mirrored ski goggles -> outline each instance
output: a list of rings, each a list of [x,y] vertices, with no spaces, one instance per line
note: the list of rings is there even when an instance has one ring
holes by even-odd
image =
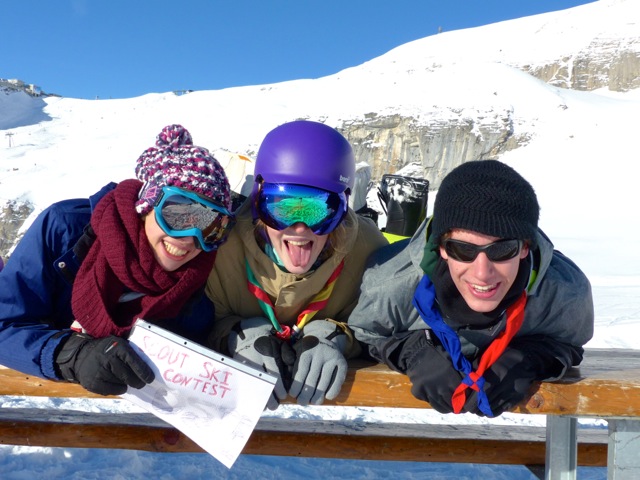
[[[192,236],[196,238],[197,247],[207,252],[215,250],[225,242],[229,233],[235,222],[235,217],[227,209],[200,195],[177,187],[167,186],[162,188],[162,193],[154,207],[156,220],[158,224],[167,235],[174,237],[187,237]]]
[[[348,209],[348,201],[346,193],[336,193],[317,188],[293,184],[280,184],[261,182],[254,200],[254,208],[258,216],[267,226],[280,231],[300,222],[305,224],[317,235],[329,234],[340,224]]]
[[[500,240],[487,245],[480,246],[470,243],[452,239],[446,239],[443,245],[448,256],[460,262],[470,263],[474,261],[480,252],[484,252],[490,261],[495,262],[503,262],[511,259],[517,256],[520,252],[523,244],[523,240],[512,239]]]

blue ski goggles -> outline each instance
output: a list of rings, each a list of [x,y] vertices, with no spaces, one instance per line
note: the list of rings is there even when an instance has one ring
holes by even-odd
[[[254,211],[259,219],[271,228],[280,231],[300,222],[305,224],[317,235],[323,235],[331,233],[342,221],[348,210],[348,199],[346,193],[336,193],[318,188],[294,184],[283,184],[269,183],[261,181],[254,199]]]
[[[224,207],[215,203],[211,200],[192,192],[173,186],[165,186],[154,207],[156,221],[165,233],[172,237],[195,237],[198,248],[208,252],[215,250],[225,242],[231,229],[235,224],[235,217]]]

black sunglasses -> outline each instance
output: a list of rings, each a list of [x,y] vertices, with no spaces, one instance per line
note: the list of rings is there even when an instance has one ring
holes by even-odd
[[[512,239],[500,240],[487,245],[480,246],[470,243],[452,239],[446,239],[443,245],[447,255],[457,261],[468,263],[473,262],[477,257],[480,252],[484,252],[490,261],[495,262],[501,262],[509,260],[517,256],[520,252],[523,245],[523,240]]]

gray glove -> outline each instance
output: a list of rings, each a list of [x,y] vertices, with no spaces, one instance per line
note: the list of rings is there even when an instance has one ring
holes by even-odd
[[[298,405],[319,404],[323,403],[324,399],[334,399],[339,394],[347,372],[347,362],[343,353],[347,345],[348,337],[341,328],[334,323],[326,320],[314,320],[303,328],[303,337],[293,345],[297,357],[293,369],[293,380],[289,393],[293,397],[297,398]]]
[[[295,360],[295,353],[289,344],[272,334],[272,325],[268,319],[261,317],[254,317],[248,319],[244,319],[235,325],[228,338],[228,349],[234,359],[243,363],[260,369],[277,377],[278,379],[273,392],[266,406],[270,411],[278,408],[279,403],[287,397],[287,391],[291,381],[291,368]]]

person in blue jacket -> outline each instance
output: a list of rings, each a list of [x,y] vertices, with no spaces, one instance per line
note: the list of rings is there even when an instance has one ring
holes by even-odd
[[[140,388],[154,380],[153,372],[135,352],[126,338],[136,319],[141,318],[197,341],[204,341],[214,319],[213,305],[204,294],[204,286],[215,259],[217,249],[225,240],[235,221],[231,209],[230,187],[224,170],[208,150],[194,145],[190,133],[180,125],[169,125],[157,136],[156,145],[144,151],[137,161],[136,178],[108,184],[90,198],[60,201],[45,209],[29,228],[0,273],[0,364],[41,378],[74,382],[95,393],[106,395],[123,394],[129,386]]]

